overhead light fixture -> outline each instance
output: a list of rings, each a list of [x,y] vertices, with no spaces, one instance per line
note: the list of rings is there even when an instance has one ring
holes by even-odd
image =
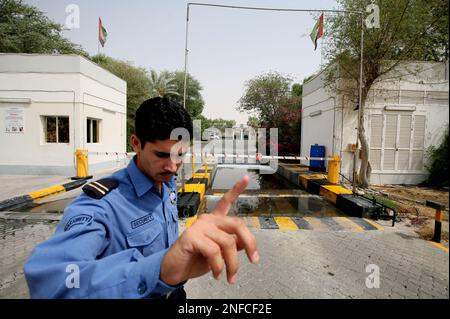
[[[320,110],[316,111],[315,111],[309,114],[310,117],[313,117],[318,116],[322,114],[322,111]]]
[[[410,105],[386,105],[384,109],[387,111],[416,111],[416,106]]]

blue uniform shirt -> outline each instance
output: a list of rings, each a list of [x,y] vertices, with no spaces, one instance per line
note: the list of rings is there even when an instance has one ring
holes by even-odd
[[[35,247],[24,267],[24,272],[32,298],[146,298],[153,294],[165,294],[179,287],[166,284],[159,279],[161,261],[168,249],[178,239],[178,215],[176,203],[177,188],[174,178],[170,181],[162,184],[162,194],[138,168],[134,158],[127,167],[111,175],[120,185],[100,199],[94,199],[83,193],[67,207],[54,235],[49,239]]]

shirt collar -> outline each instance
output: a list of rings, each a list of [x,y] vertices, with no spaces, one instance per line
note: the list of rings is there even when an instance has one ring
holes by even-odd
[[[141,171],[137,166],[136,163],[136,159],[137,159],[136,155],[135,155],[130,162],[127,168],[128,173],[130,177],[132,183],[135,189],[137,196],[140,197],[151,189],[154,185],[154,183],[145,175]]]
[[[127,170],[138,197],[140,197],[144,194],[148,192],[154,185],[150,178],[149,178],[137,167],[136,162],[137,157],[135,155],[127,167]],[[173,178],[168,182],[164,182],[163,185],[165,184],[166,187],[171,188],[175,187],[176,183],[175,181],[175,177],[171,177]],[[163,191],[164,198],[168,193]]]

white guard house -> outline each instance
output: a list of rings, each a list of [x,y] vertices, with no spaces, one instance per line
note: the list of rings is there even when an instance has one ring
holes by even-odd
[[[126,152],[126,82],[83,57],[75,55],[7,54],[0,53],[0,174],[59,175],[75,176],[75,158],[74,153],[78,148],[96,152]],[[89,173],[119,166],[123,164],[124,157],[105,155],[89,155]]]
[[[369,160],[372,170],[370,183],[375,185],[392,184],[417,184],[427,179],[427,160],[426,151],[431,146],[439,146],[446,128],[449,123],[449,86],[448,63],[410,62],[384,75],[379,82],[375,83],[369,92],[365,106],[364,125],[369,146]],[[343,79],[339,79],[336,84],[338,95],[324,87],[324,73],[323,71],[304,83],[303,90],[302,130],[301,139],[301,155],[309,155],[311,145],[317,144],[326,146],[326,155],[336,154],[342,156],[341,172],[347,179],[352,180],[353,164],[353,153],[357,135],[357,96],[354,87],[346,92],[345,88],[348,87]],[[359,155],[356,168],[359,168]]]

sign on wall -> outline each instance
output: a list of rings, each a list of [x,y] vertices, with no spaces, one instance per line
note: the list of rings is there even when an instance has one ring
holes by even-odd
[[[24,132],[24,107],[17,106],[15,107],[9,107],[5,108],[4,113],[5,133],[12,133],[23,134]]]

